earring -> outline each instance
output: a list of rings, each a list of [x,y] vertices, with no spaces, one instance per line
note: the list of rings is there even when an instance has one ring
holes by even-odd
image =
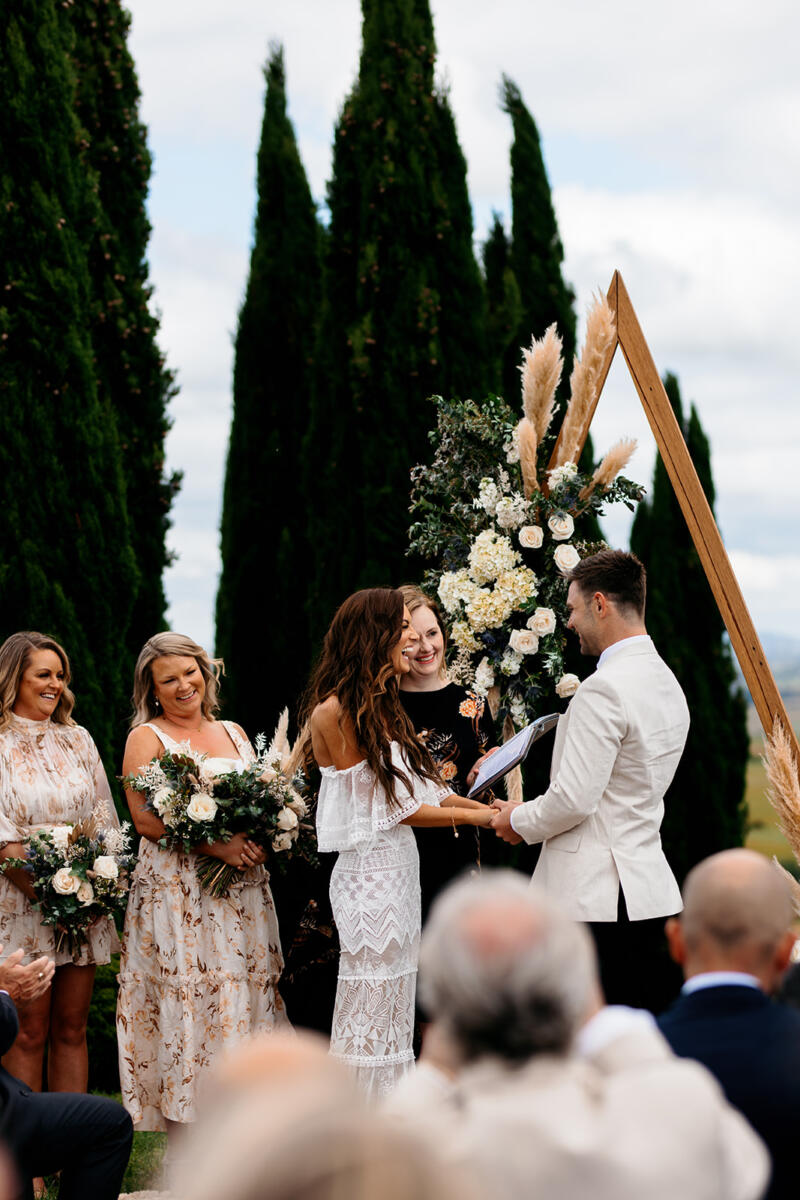
[[[154,697],[154,705],[157,710],[160,708],[160,702],[157,697]]]

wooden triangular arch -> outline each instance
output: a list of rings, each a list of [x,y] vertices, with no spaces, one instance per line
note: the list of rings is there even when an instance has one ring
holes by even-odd
[[[665,466],[766,735],[771,735],[776,718],[781,722],[792,744],[796,762],[800,762],[800,748],[740,589],[714,518],[674,413],[619,272],[615,271],[606,298],[615,315],[616,335],[608,350],[595,403],[587,416],[579,438],[577,458],[582,450],[617,347],[621,348]],[[554,466],[561,434],[549,465]]]

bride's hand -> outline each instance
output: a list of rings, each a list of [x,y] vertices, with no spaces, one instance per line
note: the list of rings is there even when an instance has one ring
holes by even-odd
[[[227,842],[218,842],[207,851],[227,864],[243,870],[263,863],[266,857],[264,850],[243,833],[237,833]]]
[[[487,805],[481,805],[481,807],[469,810],[474,818],[474,823],[477,827],[486,828],[491,827],[491,822],[495,810]]]

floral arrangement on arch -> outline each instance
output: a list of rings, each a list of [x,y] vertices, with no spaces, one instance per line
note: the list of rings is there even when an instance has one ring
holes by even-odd
[[[492,702],[493,711],[504,721],[506,736],[538,715],[548,697],[573,695],[579,678],[565,670],[567,573],[584,557],[605,547],[605,543],[580,532],[611,503],[621,502],[631,509],[645,494],[640,485],[620,475],[636,448],[635,440],[619,440],[589,474],[578,467],[586,422],[596,403],[606,356],[615,335],[613,313],[604,298],[598,298],[589,310],[585,345],[571,373],[571,394],[560,432],[551,428],[563,366],[562,341],[553,325],[522,354],[522,418],[518,420],[503,399],[491,395],[482,403],[434,398],[438,420],[430,438],[436,450],[432,465],[412,468],[411,510],[417,518],[410,531],[410,551],[432,562],[424,584],[440,598],[450,627],[451,677]]]

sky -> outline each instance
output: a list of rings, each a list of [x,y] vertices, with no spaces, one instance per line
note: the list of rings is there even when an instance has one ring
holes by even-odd
[[[797,614],[800,589],[800,349],[794,301],[800,278],[800,78],[796,65],[800,12],[795,0],[672,0],[668,6],[649,0],[493,0],[432,0],[440,79],[448,86],[468,173],[478,245],[497,211],[510,223],[509,121],[499,108],[498,89],[503,72],[516,82],[539,127],[565,253],[564,276],[575,287],[580,323],[593,293],[606,288],[619,268],[658,368],[678,375],[685,403],[694,402],[712,446],[718,521],[757,631],[799,636]],[[185,473],[169,539],[176,558],[166,578],[170,625],[212,648],[214,600],[219,570],[219,515],[231,405],[233,338],[247,275],[255,204],[255,164],[263,107],[263,67],[272,38],[284,45],[289,109],[315,200],[324,207],[334,121],[358,69],[361,13],[356,0],[127,0],[133,18],[130,46],[137,68],[154,167],[149,204],[151,277],[161,321],[160,343],[179,385],[167,447],[169,467]],[[656,448],[619,350],[591,429],[598,454],[623,435],[640,439],[627,473],[649,487]],[[612,511],[603,524],[610,542],[626,545],[627,516]]]

